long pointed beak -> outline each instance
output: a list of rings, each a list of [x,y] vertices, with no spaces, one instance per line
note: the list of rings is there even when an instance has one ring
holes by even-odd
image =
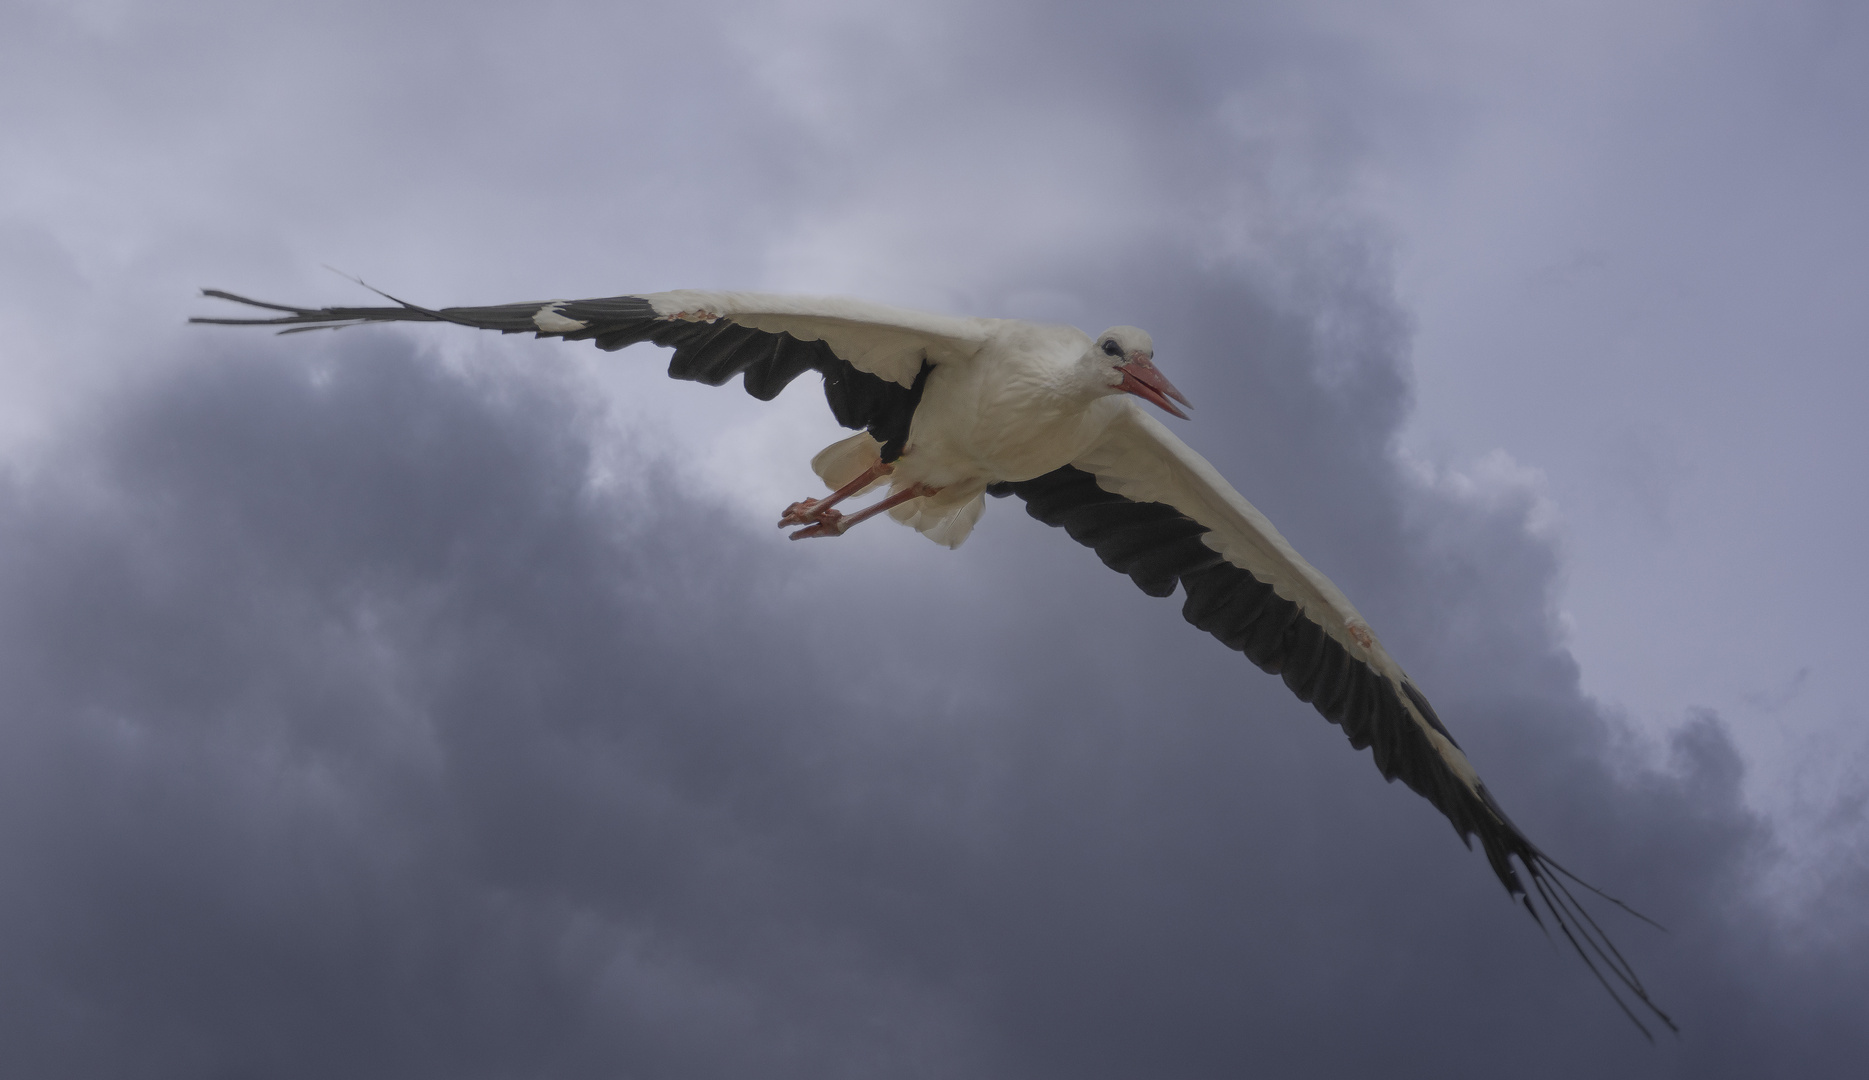
[[[1117,367],[1123,377],[1118,389],[1139,396],[1178,418],[1189,419],[1169,398],[1191,408],[1191,403],[1153,364],[1150,358],[1138,352],[1132,355],[1128,362]]]

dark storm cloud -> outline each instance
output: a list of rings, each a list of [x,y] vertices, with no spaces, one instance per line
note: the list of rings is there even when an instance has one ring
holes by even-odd
[[[1715,718],[1691,724],[1657,766],[1630,765],[1617,729],[1581,698],[1546,609],[1556,560],[1522,529],[1522,507],[1485,508],[1410,487],[1381,452],[1402,398],[1393,321],[1367,318],[1324,379],[1317,314],[1382,309],[1367,293],[1293,310],[1247,279],[1140,251],[1160,285],[1140,303],[1176,350],[1234,365],[1203,405],[1242,422],[1193,428],[1317,559],[1346,583],[1437,701],[1509,808],[1557,856],[1672,925],[1665,938],[1622,918],[1611,925],[1688,1034],[1649,1049],[1568,958],[1547,945],[1433,813],[1265,677],[1006,502],[960,553],[981,596],[868,567],[820,578],[730,510],[682,495],[676,474],[643,446],[608,447],[648,480],[593,488],[596,428],[573,376],[438,366],[384,333],[264,342],[203,337],[217,351],[133,391],[7,491],[0,517],[0,655],[5,656],[3,975],[6,1071],[37,1075],[1211,1075],[1263,1070],[1292,1075],[1573,1075],[1816,1073],[1861,1048],[1860,1019],[1862,920],[1827,922],[1823,942],[1776,916],[1759,889],[1774,838],[1739,800],[1739,763]]]
[[[810,874],[784,868],[786,847],[757,840],[778,794],[819,802],[795,740],[815,727],[809,713],[776,723],[763,699],[802,667],[787,634],[744,623],[731,611],[769,553],[700,549],[708,514],[689,527],[590,499],[583,486],[588,461],[562,388],[452,380],[381,340],[359,341],[323,382],[243,356],[204,364],[123,415],[93,462],[16,493],[7,513],[8,807],[10,1009],[14,1063],[37,1075],[119,1072],[132,1059],[160,1074],[470,1075],[615,1066],[739,1073],[787,1042],[814,1060],[852,1044],[893,992],[814,910]],[[941,1022],[938,1009],[912,1008],[890,1024],[893,1039]],[[783,988],[747,984],[747,966],[784,980]],[[736,1039],[714,1038],[730,1016]]]

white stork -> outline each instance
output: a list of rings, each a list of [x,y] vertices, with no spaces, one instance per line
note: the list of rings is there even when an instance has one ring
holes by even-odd
[[[985,495],[1021,497],[1033,518],[1061,528],[1153,597],[1185,591],[1184,617],[1284,682],[1373,757],[1385,780],[1400,779],[1445,814],[1465,844],[1476,835],[1500,883],[1543,925],[1533,896],[1631,1020],[1648,1033],[1617,985],[1671,1029],[1675,1027],[1565,884],[1565,878],[1601,894],[1548,858],[1506,817],[1433,709],[1344,595],[1295,551],[1268,521],[1207,462],[1138,405],[1138,397],[1180,418],[1186,399],[1154,365],[1150,335],[1131,326],[1113,327],[1094,339],[1074,327],[930,314],[849,299],[732,292],[677,291],[595,299],[427,309],[386,296],[396,306],[304,308],[265,303],[219,290],[203,294],[283,314],[254,318],[195,318],[192,323],[283,326],[282,333],[392,321],[439,322],[580,341],[613,351],[642,341],[673,348],[670,376],[719,386],[738,374],[749,394],[768,401],[807,369],[820,373],[834,418],[858,433],[819,452],[811,464],[832,494],[791,504],[778,522],[795,539],[833,536],[882,511],[950,548],[960,546],[981,514]],[[845,499],[887,482],[891,493],[865,510],[847,516],[835,508]]]

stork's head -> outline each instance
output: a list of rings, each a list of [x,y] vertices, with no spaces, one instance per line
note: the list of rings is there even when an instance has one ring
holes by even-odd
[[[1152,338],[1144,331],[1132,326],[1118,326],[1107,330],[1097,339],[1089,358],[1100,365],[1106,374],[1104,381],[1111,391],[1132,393],[1183,419],[1188,418],[1174,403],[1191,404],[1154,365]]]

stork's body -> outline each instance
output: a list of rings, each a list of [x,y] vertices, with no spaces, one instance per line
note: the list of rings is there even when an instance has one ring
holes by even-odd
[[[982,339],[976,351],[960,353],[928,370],[903,451],[894,462],[883,461],[882,445],[866,433],[835,443],[813,459],[813,467],[827,486],[839,492],[856,481],[890,481],[892,517],[953,548],[963,542],[981,513],[986,490],[992,483],[1025,481],[1063,467],[1094,443],[1115,413],[1097,404],[1122,391],[1121,376],[1139,378],[1179,399],[1180,395],[1152,366],[1152,344],[1145,333],[1130,327],[1111,328],[1098,342],[1076,328],[1006,320],[981,320]],[[780,524],[785,527],[818,520],[841,499],[833,499],[790,507]],[[794,537],[838,535],[842,529],[804,530]],[[1105,352],[1099,343],[1116,345],[1117,352]]]
[[[1116,327],[1095,338],[1073,328],[1016,321],[936,315],[839,298],[682,291],[583,300],[437,309],[410,306],[308,309],[268,304],[213,290],[208,294],[285,314],[264,318],[195,321],[283,326],[286,332],[386,321],[443,322],[593,342],[607,350],[647,341],[675,349],[670,375],[717,385],[739,375],[752,395],[768,400],[804,371],[819,371],[833,416],[846,427],[864,429],[817,454],[812,466],[834,493],[792,504],[780,521],[799,538],[839,535],[851,524],[884,510],[942,544],[959,546],[981,514],[984,494],[1020,496],[1032,517],[1063,529],[1153,596],[1185,592],[1184,617],[1284,682],[1372,756],[1386,780],[1400,779],[1445,814],[1464,841],[1477,836],[1499,881],[1537,917],[1533,896],[1608,988],[1612,980],[1672,1027],[1563,882],[1567,875],[1507,819],[1433,708],[1344,595],[1308,562],[1205,460],[1144,410],[1137,397],[1179,417],[1182,396],[1154,366],[1150,336],[1132,327]],[[840,502],[886,482],[891,492],[869,510],[845,515]]]
[[[972,486],[981,493],[990,481],[1030,479],[1068,463],[1083,446],[1085,411],[1091,403],[1110,394],[1107,384],[1088,381],[1079,360],[1094,347],[1091,337],[1076,328],[998,320],[979,352],[959,363],[943,365],[931,372],[900,469],[935,487]]]

